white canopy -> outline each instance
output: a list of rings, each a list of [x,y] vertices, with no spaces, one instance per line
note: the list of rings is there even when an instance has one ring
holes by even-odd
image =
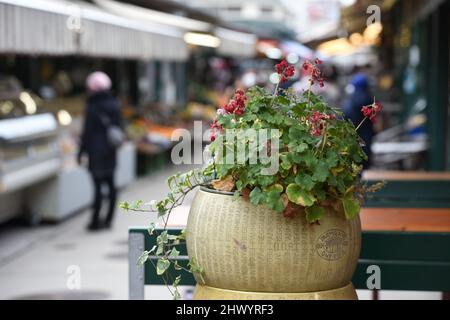
[[[220,27],[216,27],[210,23],[171,14],[165,13],[120,2],[113,0],[94,0],[94,3],[100,7],[110,12],[134,20],[132,21],[155,22],[164,23],[168,25],[180,28],[185,32],[194,32],[209,33],[219,38],[221,43],[218,49],[219,53],[227,56],[242,57],[253,57],[256,52],[256,44],[257,38],[254,34],[241,32],[226,28]]]
[[[0,52],[59,55],[68,54],[80,54],[92,56],[168,60],[185,60],[188,56],[188,48],[183,39],[184,32],[176,27],[159,23],[143,22],[138,22],[109,13],[103,11],[95,6],[83,2],[59,0],[0,0]]]
[[[218,49],[219,53],[230,56],[243,57],[253,57],[256,52],[256,47],[257,37],[252,34],[245,33],[223,28],[215,28],[215,35],[222,41]]]
[[[183,61],[187,59],[189,47],[182,38],[187,31],[209,32],[220,38],[221,42],[218,52],[224,55],[242,57],[252,57],[255,53],[256,37],[251,34],[239,32],[224,28],[216,28],[210,23],[138,7],[109,0],[95,0],[96,5],[81,1],[55,0],[0,0],[0,53],[15,53],[56,55],[79,54],[90,56],[127,58],[148,60],[153,59],[171,61]]]

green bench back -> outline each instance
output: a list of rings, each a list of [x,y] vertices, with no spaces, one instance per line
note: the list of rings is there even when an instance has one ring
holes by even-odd
[[[444,180],[389,180],[383,188],[375,193],[369,195],[366,199],[364,206],[369,207],[392,207],[396,208],[400,207],[409,208],[450,208],[450,181]],[[379,181],[368,181],[369,186]]]
[[[378,265],[381,270],[381,289],[435,291],[450,292],[450,233],[399,232],[363,232],[361,253],[357,269],[353,278],[353,285],[359,289],[367,289],[367,280],[370,275],[366,272],[369,265]],[[163,278],[157,276],[153,264],[146,262],[144,269],[144,284],[149,285],[160,285],[164,284]],[[145,241],[145,249],[148,250],[156,244],[156,236],[150,236],[145,228],[132,228],[130,233],[143,233]],[[195,281],[191,273],[180,271],[182,276],[181,285],[194,285]],[[186,247],[182,246],[180,251],[179,264],[186,265],[188,261]],[[181,229],[172,229],[168,232],[175,235]],[[153,256],[153,261],[156,265],[156,260]]]
[[[450,233],[406,232],[396,232],[366,231],[362,234],[362,246],[357,268],[352,281],[356,288],[367,289],[367,280],[370,275],[366,272],[369,265],[379,265],[381,272],[381,289],[388,290],[413,290],[450,292]]]

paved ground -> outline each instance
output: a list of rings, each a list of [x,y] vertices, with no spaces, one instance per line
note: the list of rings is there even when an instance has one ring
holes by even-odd
[[[145,213],[125,213],[117,209],[115,224],[113,230],[89,233],[84,229],[90,217],[87,210],[57,225],[45,225],[34,228],[28,228],[16,223],[10,223],[0,227],[0,299],[54,299],[128,299],[128,264],[127,231],[129,226],[138,225],[148,225],[156,219],[155,214]],[[172,167],[151,176],[140,179],[122,191],[119,198],[123,200],[141,199],[146,200],[159,199],[167,193],[166,179],[169,174],[184,170],[178,167]],[[440,299],[440,293],[426,293],[381,292],[380,297],[386,299],[399,298]],[[146,297],[152,299],[167,299],[171,297],[163,287],[146,287]],[[68,281],[70,287],[73,272],[80,271],[81,290],[68,290]],[[370,299],[370,293],[366,291],[358,291],[360,299]]]
[[[91,233],[86,231],[85,227],[89,219],[89,210],[82,212],[57,225],[45,225],[34,228],[29,228],[22,226],[18,223],[10,223],[0,227],[0,299],[41,298],[71,298],[128,299],[128,260],[127,233],[128,227],[136,225],[143,226],[148,225],[156,219],[155,214],[147,213],[126,213],[118,209],[113,230]],[[159,199],[167,193],[166,179],[168,175],[183,169],[177,168],[170,168],[149,177],[140,179],[122,191],[119,198],[123,200],[130,200],[141,199],[146,200]],[[68,290],[67,284],[73,271],[80,270],[81,290]],[[167,298],[165,290],[152,290],[150,297]]]

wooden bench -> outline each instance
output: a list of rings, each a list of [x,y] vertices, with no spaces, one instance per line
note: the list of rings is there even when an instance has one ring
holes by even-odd
[[[362,248],[358,266],[353,279],[353,283],[357,289],[367,289],[366,282],[370,274],[367,274],[367,267],[371,265],[378,265],[381,270],[381,289],[391,290],[413,290],[450,292],[450,209],[427,209],[417,218],[418,209],[411,211],[407,209],[384,209],[362,208],[361,215],[363,231],[362,236]],[[137,266],[136,261],[143,250],[148,250],[156,244],[156,237],[149,235],[147,229],[139,227],[129,229],[130,245],[129,255],[130,260],[129,279],[130,299],[144,299],[144,285],[163,285],[164,283],[161,277],[157,276],[152,263],[147,263],[143,266]],[[195,285],[195,281],[192,275],[188,273],[182,273],[181,285]],[[186,247],[182,247],[180,252],[179,263],[186,266],[188,260]],[[169,233],[177,233],[184,227],[173,225],[169,229]],[[423,215],[428,215],[429,219],[424,222]],[[155,263],[157,258],[151,257]]]
[[[381,181],[385,181],[386,185],[376,193],[367,197],[364,207],[390,207],[396,208],[400,207],[417,208],[450,208],[450,172],[420,172],[416,171],[412,172],[404,171],[365,171],[362,178],[370,185]]]

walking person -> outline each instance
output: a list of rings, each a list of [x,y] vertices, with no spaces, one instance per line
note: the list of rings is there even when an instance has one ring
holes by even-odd
[[[119,101],[111,92],[111,80],[104,72],[94,72],[88,76],[86,83],[88,94],[86,106],[83,133],[82,131],[78,160],[81,165],[83,155],[86,155],[88,160],[88,168],[94,184],[94,200],[91,221],[87,228],[91,231],[111,227],[112,222],[115,209],[117,192],[114,183],[114,171],[116,167],[116,161],[117,147],[110,142],[108,135],[109,126],[115,126],[121,128],[122,124]],[[105,220],[100,219],[100,213],[102,206],[102,189],[105,185],[108,189],[108,198],[109,206]]]

